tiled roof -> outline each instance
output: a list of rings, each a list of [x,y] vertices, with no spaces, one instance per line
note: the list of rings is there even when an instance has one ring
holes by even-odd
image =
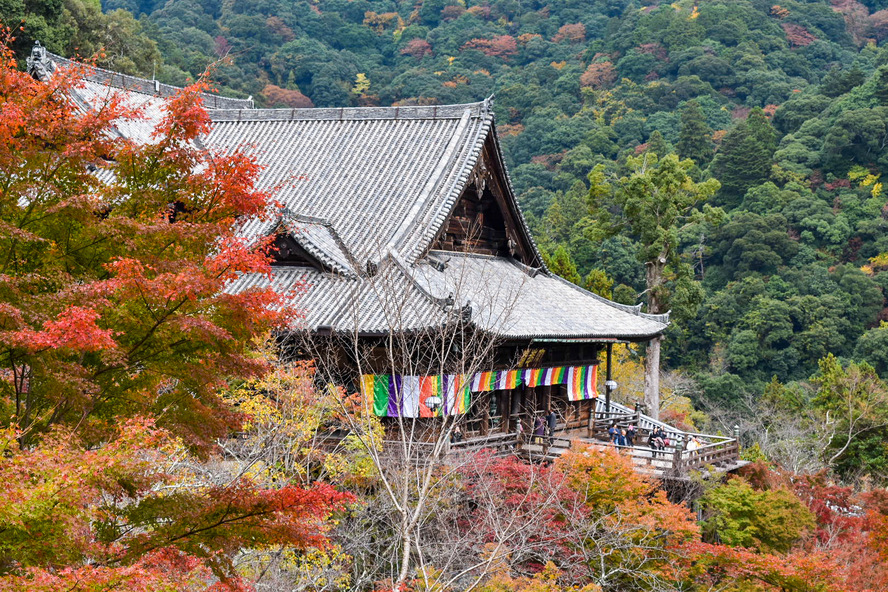
[[[359,266],[343,242],[329,222],[298,215],[291,215],[285,223],[286,228],[294,239],[313,256],[335,272],[346,275],[359,273]]]
[[[183,89],[155,81],[122,74],[90,66],[86,71],[82,86],[72,90],[72,98],[82,109],[99,107],[113,95],[122,98],[126,106],[132,109],[140,109],[142,117],[137,120],[132,119],[115,121],[116,130],[121,136],[143,143],[152,142],[152,133],[165,114],[164,102]],[[253,100],[227,98],[211,93],[201,93],[204,104],[208,109],[248,109],[253,107]],[[47,75],[51,74],[56,68],[78,66],[75,62],[44,51],[45,56],[41,64]]]
[[[447,321],[448,315],[464,314],[481,330],[509,339],[610,339],[643,340],[664,332],[669,315],[644,315],[639,308],[612,303],[550,274],[544,267],[532,269],[510,259],[428,250],[466,187],[488,139],[495,159],[502,159],[493,131],[493,116],[489,100],[465,105],[342,109],[252,109],[252,102],[210,97],[207,101],[213,125],[203,144],[221,150],[247,149],[262,167],[259,188],[273,190],[277,209],[243,223],[238,232],[246,238],[262,238],[283,227],[326,271],[302,267],[275,267],[270,276],[243,276],[226,288],[231,292],[270,286],[284,294],[305,315],[293,329],[343,331],[370,334],[431,329]],[[109,92],[127,91],[127,99],[145,105],[146,121],[120,123],[118,132],[139,142],[150,141],[150,130],[162,114],[162,101],[176,89],[99,70],[76,95],[84,107],[93,105]],[[530,236],[518,210],[520,230]],[[535,260],[542,261],[531,240]],[[507,186],[507,200],[515,200]]]
[[[526,267],[509,258],[434,251],[417,265],[409,266],[390,257],[385,259],[374,276],[344,276],[306,268],[276,267],[270,276],[245,276],[228,288],[231,292],[270,287],[287,296],[287,302],[306,315],[295,324],[294,329],[313,331],[323,328],[342,333],[383,334],[390,332],[434,330],[448,321],[448,315],[464,313],[472,324],[487,333],[508,339],[642,340],[662,332],[669,320],[662,315],[645,315],[636,307],[617,304],[593,294],[543,270]]]
[[[544,270],[529,268],[509,258],[438,251],[432,251],[428,258],[414,268],[412,275],[425,292],[435,298],[454,297],[456,306],[471,306],[473,323],[479,328],[502,337],[517,339],[566,339],[610,338],[630,340],[649,337],[663,331],[669,318],[662,315],[648,315],[640,312],[640,307],[617,304],[581,288]]]
[[[290,211],[321,219],[332,225],[356,261],[378,263],[392,250],[412,263],[429,247],[437,232],[452,210],[479,156],[494,119],[487,102],[459,106],[358,109],[246,110],[210,113],[215,122],[206,144],[229,150],[248,145],[263,168],[261,189],[275,188],[275,199]],[[242,228],[244,236],[257,236],[265,228],[265,222],[258,219]]]
[[[112,88],[125,90],[129,92],[160,99],[170,98],[179,92],[183,88],[161,83],[155,80],[150,80],[110,71],[95,67],[89,67],[87,73],[86,80],[106,89]],[[201,93],[206,109],[247,109],[253,107],[253,101],[249,99],[239,99],[226,97],[211,93]],[[61,67],[80,66],[75,62],[46,51],[46,56],[52,68]]]
[[[357,331],[362,334],[383,335],[393,331],[411,332],[438,326],[445,321],[446,313],[440,303],[418,288],[391,259],[385,259],[373,277],[350,277],[302,267],[274,267],[271,276],[259,275],[242,276],[239,281],[228,286],[227,291],[234,293],[251,289],[272,287],[275,291],[286,296],[286,301],[302,315],[294,324],[293,329],[312,331],[325,328],[336,332],[347,333]]]
[[[241,230],[241,235],[247,235],[258,238],[263,238],[279,232],[289,234],[296,242],[325,267],[336,273],[355,276],[359,273],[360,265],[353,257],[330,223],[322,219],[292,213],[285,208],[274,215],[248,220]],[[244,232],[245,227],[249,232]]]

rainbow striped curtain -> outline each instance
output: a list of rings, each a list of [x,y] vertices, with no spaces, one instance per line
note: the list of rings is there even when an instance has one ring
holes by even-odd
[[[585,366],[557,367],[533,369],[492,371],[477,373],[469,379],[465,375],[453,374],[424,376],[380,375],[362,375],[360,381],[361,392],[371,406],[375,415],[382,417],[401,417],[410,418],[465,414],[470,406],[472,393],[513,389],[522,384],[532,387],[565,384],[570,402],[597,398],[597,365]],[[424,402],[433,395],[442,398],[442,407],[434,412]]]
[[[498,390],[508,390],[516,388],[521,382],[521,370],[504,370],[498,371],[482,372],[474,375],[471,382],[471,392],[484,392]]]
[[[521,371],[521,379],[524,384],[529,387],[536,387],[541,385],[543,369],[526,369]]]
[[[569,367],[566,380],[568,401],[575,401],[593,399],[597,397],[597,364],[591,366]]]
[[[471,398],[471,391],[463,375],[404,376],[400,375],[361,375],[360,386],[362,394],[372,407],[374,415],[381,417],[433,417],[442,413],[450,415],[464,414],[469,407]],[[433,413],[424,402],[432,395],[442,398],[442,408]]]

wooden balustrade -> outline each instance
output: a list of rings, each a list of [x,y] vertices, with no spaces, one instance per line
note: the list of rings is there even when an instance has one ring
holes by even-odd
[[[733,438],[705,434],[680,432],[681,438],[676,438],[671,434],[673,445],[663,450],[656,450],[643,445],[629,446],[615,446],[610,443],[583,438],[579,440],[597,447],[614,447],[622,453],[629,455],[638,470],[658,477],[685,478],[693,471],[705,471],[711,468],[723,470],[727,467],[736,467],[739,460],[739,443]],[[382,455],[403,458],[406,452],[410,462],[422,464],[437,458],[470,453],[489,448],[498,457],[517,453],[532,461],[551,461],[572,447],[572,442],[577,440],[556,435],[538,437],[531,433],[524,433],[520,441],[516,432],[499,433],[482,436],[471,436],[458,442],[445,442],[438,446],[435,442],[384,440]],[[638,425],[636,414],[616,413],[595,413],[596,425],[599,417],[608,422],[600,427],[604,432],[618,416],[628,425],[632,423]],[[336,447],[344,437],[344,433],[327,433],[316,435],[316,443],[322,447],[331,448]],[[686,443],[693,435],[706,442],[696,450],[685,450]],[[570,428],[570,424],[563,423],[558,426],[559,430]],[[638,441],[644,441],[643,430],[639,430]]]

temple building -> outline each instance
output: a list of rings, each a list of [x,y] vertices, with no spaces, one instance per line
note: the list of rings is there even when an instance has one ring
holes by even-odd
[[[275,210],[241,224],[240,233],[249,240],[272,237],[274,259],[272,276],[243,276],[226,288],[234,292],[267,285],[286,295],[301,313],[281,340],[293,356],[324,357],[329,378],[352,392],[359,388],[372,398],[376,415],[402,418],[462,415],[467,436],[514,432],[520,422],[528,430],[536,416],[554,410],[560,432],[586,434],[598,395],[605,395],[604,379],[610,368],[597,369],[614,343],[643,342],[662,335],[668,325],[668,315],[647,315],[639,307],[614,303],[554,275],[547,268],[513,193],[496,130],[491,100],[462,105],[353,108],[256,109],[251,100],[204,96],[213,127],[202,143],[223,150],[247,146],[261,166],[260,188],[274,190]],[[167,99],[179,89],[152,81],[95,69],[71,95],[84,109],[105,99],[109,93],[124,93],[132,105],[145,105],[146,120],[121,122],[116,132],[139,143],[147,141]],[[38,47],[28,63],[34,76],[48,76],[67,61]]]

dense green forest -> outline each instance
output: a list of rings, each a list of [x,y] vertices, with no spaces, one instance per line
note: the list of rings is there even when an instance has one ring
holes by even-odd
[[[716,178],[721,186],[708,201],[716,215],[687,218],[671,229],[678,248],[664,271],[663,309],[672,309],[674,322],[664,346],[665,365],[695,378],[696,396],[728,407],[744,397],[780,390],[785,400],[818,371],[818,361],[830,353],[845,361],[866,362],[888,379],[888,206],[880,179],[888,160],[888,0],[784,0],[779,5],[757,0],[681,0],[674,3],[620,0],[289,0],[106,0],[102,6],[88,0],[0,0],[0,18],[8,24],[23,23],[17,46],[22,52],[37,38],[58,53],[87,55],[104,46],[102,65],[182,84],[215,62],[214,78],[222,93],[253,97],[262,106],[334,106],[440,104],[476,101],[494,93],[498,127],[516,192],[552,268],[569,279],[622,302],[643,301],[649,296],[638,229],[604,232],[602,216],[590,207],[590,170],[616,185],[633,167],[650,166],[670,153],[695,161],[685,172],[697,184]],[[619,207],[607,211],[612,229],[621,228]]]
[[[0,590],[120,590],[248,591],[253,589],[569,592],[675,591],[780,592],[870,592],[888,588],[888,192],[888,0],[413,0],[0,0],[0,53],[0,249],[5,249],[0,319]],[[35,82],[21,67],[37,39],[57,54],[90,58],[99,66],[182,85],[208,71],[219,92],[272,107],[446,104],[495,98],[497,128],[518,198],[551,270],[613,300],[673,313],[662,351],[662,418],[682,431],[739,434],[744,468],[724,481],[711,466],[668,494],[621,450],[578,444],[550,465],[499,457],[489,451],[440,456],[404,437],[404,456],[390,454],[383,422],[346,391],[319,382],[316,366],[279,363],[277,345],[263,341],[293,313],[261,289],[231,297],[222,289],[234,268],[270,274],[268,258],[254,255],[233,233],[235,220],[268,207],[251,159],[242,153],[215,155],[195,142],[205,116],[193,89],[175,98],[153,144],[134,145],[112,133],[117,120],[134,115],[115,101],[86,115],[66,101],[75,73]],[[642,393],[645,350],[619,346],[613,356],[618,399],[630,403]],[[92,174],[98,161],[119,162],[107,186]],[[460,416],[445,416],[436,444],[446,445]],[[320,445],[332,434],[347,434],[333,450]],[[236,249],[217,248],[227,236]]]

